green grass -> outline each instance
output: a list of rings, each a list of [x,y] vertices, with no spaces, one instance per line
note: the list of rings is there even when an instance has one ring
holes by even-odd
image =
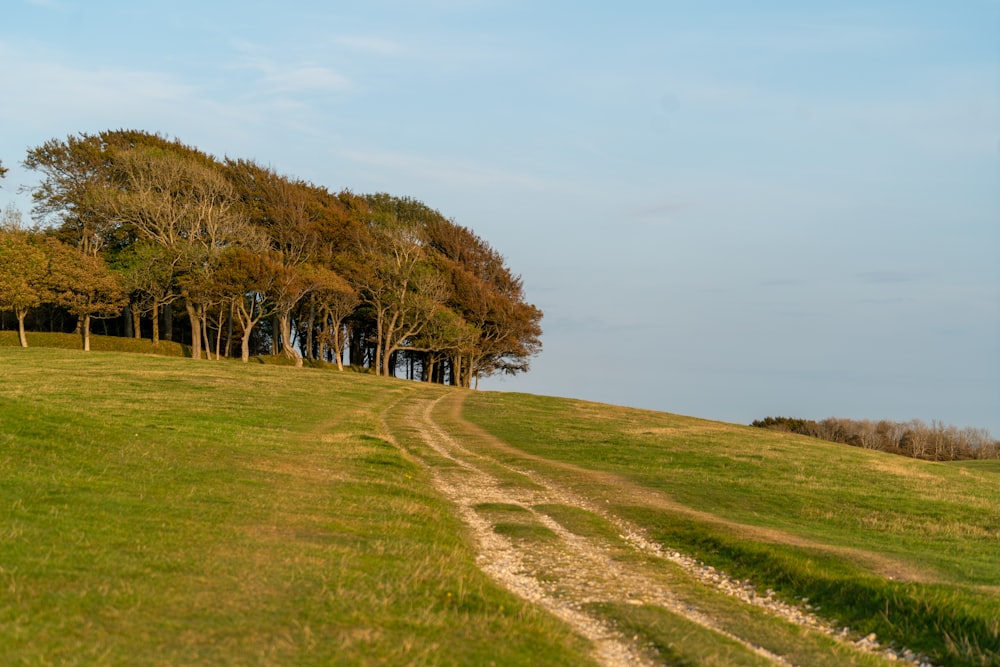
[[[3,664],[382,665],[590,664],[587,645],[556,620],[494,585],[475,566],[473,554],[448,504],[432,490],[426,473],[387,439],[377,416],[388,404],[424,387],[349,373],[94,352],[0,347],[0,597],[0,660]]]
[[[122,352],[140,354],[152,354],[162,356],[191,357],[190,347],[170,341],[162,340],[154,345],[150,339],[138,339],[95,335],[91,336],[91,351]],[[82,346],[81,336],[75,334],[28,331],[26,335],[29,347],[52,348],[74,350],[81,350]],[[17,331],[0,331],[0,347],[18,347],[19,343]]]
[[[937,664],[1000,664],[1000,561],[997,546],[1000,535],[1000,484],[996,484],[994,462],[930,463],[826,443],[807,438],[671,415],[537,396],[486,393],[469,395],[465,416],[528,455],[579,467],[577,487],[644,528],[653,538],[762,586],[772,587],[790,601],[806,597],[830,616],[862,633],[872,632],[933,656]],[[573,483],[573,472],[532,458],[531,465]],[[609,479],[622,480],[633,490],[626,494]]]
[[[413,454],[436,468],[456,465],[431,451],[398,416],[379,416],[398,401],[433,398],[451,390],[321,367],[296,369],[278,363],[192,362],[177,344],[154,350],[149,342],[93,337],[94,353],[79,353],[77,336],[29,334],[30,349],[16,349],[16,334],[0,331],[0,641],[0,664],[415,664],[589,664],[588,646],[563,624],[494,585],[477,568],[464,529]],[[516,449],[495,448],[479,462],[511,487],[531,488],[536,483],[500,463],[544,474],[644,528],[651,537],[793,601],[806,597],[829,618],[929,655],[940,665],[1000,665],[1000,488],[997,462],[928,463],[772,432],[672,415],[537,396],[473,392],[466,397],[466,416]],[[490,503],[475,508],[500,533],[517,540],[554,542],[557,537],[530,512],[545,514],[571,532],[601,541],[619,557],[656,572],[680,598],[718,619],[723,628],[804,664],[870,664],[841,645],[785,627],[723,595],[710,595],[668,565],[628,551],[614,526],[596,514],[569,506]],[[743,647],[703,636],[704,629],[654,606],[608,604],[592,609],[675,664],[757,664]]]

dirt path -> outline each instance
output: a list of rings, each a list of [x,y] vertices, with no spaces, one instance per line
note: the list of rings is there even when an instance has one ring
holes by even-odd
[[[395,408],[429,451],[441,459],[428,466],[438,488],[455,506],[477,543],[479,566],[495,580],[519,596],[546,609],[566,622],[595,645],[595,659],[606,667],[659,664],[654,651],[613,628],[594,611],[596,604],[656,606],[717,635],[755,655],[761,664],[789,665],[793,663],[774,653],[728,631],[712,618],[674,596],[656,569],[640,565],[644,558],[623,558],[613,553],[606,541],[575,535],[537,508],[553,504],[595,513],[615,526],[635,556],[671,562],[704,584],[803,628],[838,638],[852,650],[870,655],[881,650],[871,639],[853,643],[839,630],[805,610],[758,593],[747,582],[738,582],[677,552],[664,549],[648,540],[638,527],[612,515],[592,498],[584,496],[530,470],[520,469],[480,451],[471,450],[435,420],[434,411],[441,410],[450,426],[458,424],[473,433],[478,428],[461,420],[460,409],[464,394],[451,393],[436,399],[408,399]],[[484,515],[483,508],[517,509],[517,514],[550,531],[554,539],[512,539],[495,531],[495,524]],[[526,484],[510,484],[511,475],[531,481]]]

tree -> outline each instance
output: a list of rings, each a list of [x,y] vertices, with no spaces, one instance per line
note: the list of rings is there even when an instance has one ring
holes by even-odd
[[[64,141],[53,139],[28,151],[24,166],[43,175],[41,183],[32,193],[34,203],[33,214],[37,221],[57,227],[59,238],[80,248],[86,254],[95,256],[105,244],[116,222],[99,211],[97,195],[107,184],[108,155],[106,143],[97,135],[80,134],[79,136],[70,136]]]
[[[442,274],[448,277],[451,288],[448,306],[478,332],[476,344],[454,352],[451,360],[453,385],[470,386],[477,378],[501,372],[511,374],[528,371],[530,358],[541,350],[541,311],[524,300],[522,280],[507,268],[502,256],[471,231],[439,216],[428,220],[426,230],[429,246],[436,251],[435,262]]]
[[[2,161],[0,161],[0,179],[4,178],[5,177],[8,170],[7,168],[3,167]]]
[[[353,278],[362,302],[372,309],[376,339],[375,364],[377,374],[390,376],[392,355],[422,332],[447,297],[447,285],[441,276],[427,260],[419,229],[402,222],[391,212],[378,206],[385,202],[376,202],[372,224],[359,239],[361,266]]]
[[[141,338],[140,321],[141,315],[151,314],[152,326],[151,340],[155,346],[160,341],[159,316],[161,308],[174,302],[180,296],[173,290],[180,257],[172,256],[164,247],[147,240],[139,240],[131,243],[113,256],[112,268],[120,273],[123,286],[130,298],[129,306],[133,319],[133,329],[135,338]]]
[[[192,149],[180,146],[167,150],[142,146],[116,152],[111,169],[114,188],[104,188],[98,196],[99,208],[105,215],[131,227],[137,237],[159,245],[168,252],[178,276],[177,285],[191,323],[192,357],[201,359],[209,292],[202,288],[210,279],[216,255],[225,247],[238,244],[257,249],[261,247],[260,237],[249,225],[246,217],[238,207],[237,193],[218,168],[213,168],[211,161]]]
[[[434,313],[424,330],[413,340],[412,349],[423,351],[426,355],[422,376],[427,381],[444,381],[444,366],[448,360],[452,360],[453,383],[458,384],[462,381],[461,366],[455,365],[454,360],[463,358],[475,350],[480,340],[481,332],[447,307],[440,307]]]
[[[127,303],[127,296],[119,281],[118,276],[111,271],[100,257],[87,254],[80,249],[50,238],[46,239],[45,246],[49,261],[48,285],[53,301],[77,317],[84,351],[90,351],[90,324],[92,318],[112,317],[118,315]]]
[[[324,348],[328,347],[333,351],[338,370],[343,370],[343,354],[346,342],[344,331],[344,322],[355,310],[360,302],[357,293],[345,279],[330,269],[320,267],[316,270],[314,288],[311,296],[320,313],[321,331],[319,338],[320,344],[319,359],[324,357]]]
[[[20,224],[20,211],[10,206],[4,212],[0,230],[0,310],[12,310],[18,321],[19,340],[21,347],[28,347],[25,329],[25,318],[29,310],[40,305],[46,296],[46,286],[45,281],[48,271],[48,258],[42,245],[38,234],[27,231]]]
[[[273,261],[281,265],[276,274],[274,298],[275,324],[272,332],[274,353],[280,351],[298,366],[302,366],[302,357],[292,342],[292,315],[297,306],[316,286],[316,264],[320,255],[328,253],[330,222],[341,216],[329,216],[331,207],[340,205],[324,189],[280,175],[273,170],[245,160],[230,160],[226,162],[226,173],[239,195],[243,210],[253,224],[265,233]]]
[[[274,262],[267,258],[238,247],[232,247],[223,251],[213,277],[213,283],[218,293],[228,295],[227,300],[232,306],[232,312],[241,329],[241,358],[244,363],[249,361],[249,346],[253,328],[264,318],[272,313],[273,304],[268,298],[273,291],[279,268]]]

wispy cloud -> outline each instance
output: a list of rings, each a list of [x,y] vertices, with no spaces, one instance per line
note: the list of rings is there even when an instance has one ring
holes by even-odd
[[[919,272],[888,270],[874,270],[856,274],[856,278],[867,284],[875,284],[908,283],[918,281],[928,277],[929,273]]]
[[[349,90],[352,86],[348,78],[329,68],[317,65],[298,65],[289,67],[274,67],[262,77],[261,81],[269,91],[286,93],[293,92],[315,92],[319,91],[338,92]]]
[[[667,201],[659,202],[629,211],[628,217],[637,222],[648,225],[664,225],[674,223],[680,215],[698,206],[697,202],[681,200],[682,201]]]
[[[581,186],[574,183],[530,173],[483,166],[460,157],[422,155],[380,150],[340,149],[337,153],[338,157],[360,164],[376,166],[402,172],[408,175],[451,185],[455,187],[496,188],[515,188],[530,191],[544,191],[572,195],[581,194]]]
[[[232,44],[240,55],[232,69],[251,71],[257,76],[256,84],[266,93],[333,92],[343,92],[352,88],[352,83],[349,78],[332,68],[315,62],[293,63],[285,62],[271,55],[265,47],[250,42],[238,41]]]
[[[97,68],[89,69],[65,62],[53,54],[27,53],[22,46],[0,42],[0,62],[18,62],[18,67],[0,68],[0,90],[21,91],[21,95],[4,96],[0,101],[0,117],[9,122],[32,126],[62,127],[55,119],[69,115],[79,119],[106,114],[110,108],[119,116],[140,108],[177,104],[182,106],[196,94],[197,88],[171,74],[122,68]],[[31,104],[25,104],[22,95],[27,95],[30,90]]]
[[[26,0],[29,5],[45,9],[52,9],[61,10],[65,8],[65,4],[57,0]]]
[[[354,51],[377,55],[388,56],[397,55],[403,52],[403,46],[398,42],[381,37],[366,35],[342,35],[334,38],[334,43]]]
[[[770,29],[760,26],[750,29],[742,25],[739,30],[691,31],[672,35],[671,40],[677,47],[685,49],[736,50],[762,55],[806,55],[896,49],[915,42],[920,38],[914,31],[882,26],[846,23],[824,25],[813,20],[809,22],[782,21],[775,19]]]

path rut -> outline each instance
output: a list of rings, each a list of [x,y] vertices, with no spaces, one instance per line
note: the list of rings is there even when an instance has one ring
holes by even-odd
[[[882,651],[873,641],[852,642],[842,630],[834,627],[808,611],[754,591],[747,582],[736,582],[686,556],[651,542],[641,531],[594,502],[531,470],[521,469],[471,449],[439,425],[433,414],[436,409],[450,408],[449,419],[458,419],[463,394],[451,393],[435,398],[406,399],[391,409],[419,436],[426,452],[410,451],[425,462],[439,491],[451,501],[476,542],[478,566],[502,586],[560,618],[593,643],[595,660],[606,667],[662,664],[654,650],[610,625],[594,609],[601,604],[632,604],[658,607],[716,634],[758,656],[762,664],[791,665],[789,660],[726,630],[711,617],[678,598],[650,568],[638,565],[641,559],[623,559],[614,555],[606,542],[570,532],[538,508],[555,504],[597,514],[614,525],[629,548],[639,555],[673,563],[704,584],[812,631],[835,637],[855,650],[870,654]],[[484,516],[483,508],[513,507],[554,535],[554,539],[514,539],[497,533],[493,522]],[[509,484],[509,473],[531,481],[527,484]],[[898,664],[920,664],[914,661],[899,661],[896,654],[888,657]],[[432,463],[428,451],[441,458]]]

